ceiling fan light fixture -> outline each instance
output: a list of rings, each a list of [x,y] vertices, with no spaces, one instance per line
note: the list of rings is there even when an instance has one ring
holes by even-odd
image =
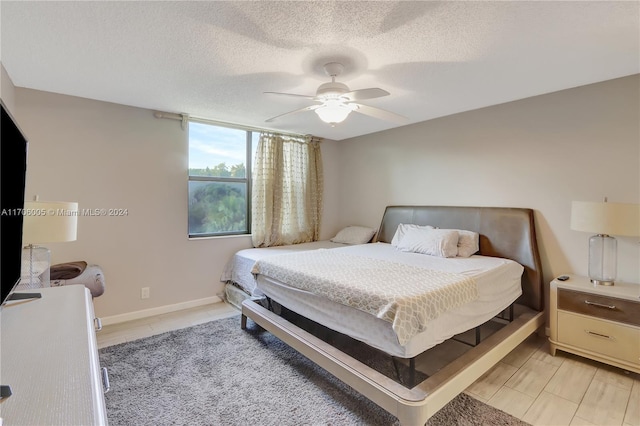
[[[322,121],[329,124],[333,127],[337,124],[343,122],[353,110],[360,114],[400,124],[407,124],[408,118],[382,109],[359,103],[361,101],[390,95],[390,93],[382,89],[374,87],[356,90],[352,90],[344,83],[336,82],[336,77],[343,71],[344,67],[341,63],[331,62],[324,65],[325,71],[331,78],[331,82],[322,84],[318,87],[315,96],[275,92],[264,92],[271,94],[282,95],[308,99],[319,103],[287,112],[265,120],[267,123],[284,116],[307,111],[315,111]]]
[[[331,102],[329,101],[315,110],[316,114],[320,117],[321,120],[332,125],[344,121],[352,110],[342,103],[340,102]]]

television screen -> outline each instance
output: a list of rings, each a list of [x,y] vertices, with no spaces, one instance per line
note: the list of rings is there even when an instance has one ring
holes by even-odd
[[[23,211],[24,206],[27,153],[27,140],[0,99],[1,110],[0,137],[0,274],[1,299],[0,303],[4,303],[20,279],[21,273],[22,241]]]

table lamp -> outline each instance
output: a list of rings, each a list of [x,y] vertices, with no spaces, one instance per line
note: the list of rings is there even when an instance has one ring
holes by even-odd
[[[78,203],[73,202],[35,201],[26,201],[23,222],[23,241],[24,245],[22,257],[22,267],[21,280],[18,288],[22,289],[46,287],[50,287],[50,250],[37,244],[56,242],[76,241],[77,229]]]
[[[593,202],[573,201],[571,215],[571,230],[595,233],[589,240],[589,277],[592,283],[599,285],[614,285],[617,273],[617,240],[610,235],[627,236],[640,236],[640,205],[636,204],[608,203],[605,197],[604,202]]]

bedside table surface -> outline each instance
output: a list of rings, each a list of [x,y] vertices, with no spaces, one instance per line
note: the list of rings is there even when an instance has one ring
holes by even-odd
[[[571,274],[567,274],[570,278],[565,281],[561,281],[554,279],[554,284],[559,288],[594,294],[640,302],[640,284],[637,284],[625,282],[616,282],[614,286],[594,285],[587,277]]]

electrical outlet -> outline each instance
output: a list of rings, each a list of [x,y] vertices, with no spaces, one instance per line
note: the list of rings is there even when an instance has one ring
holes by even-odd
[[[141,288],[141,299],[146,299],[150,298],[150,287],[145,287]]]

